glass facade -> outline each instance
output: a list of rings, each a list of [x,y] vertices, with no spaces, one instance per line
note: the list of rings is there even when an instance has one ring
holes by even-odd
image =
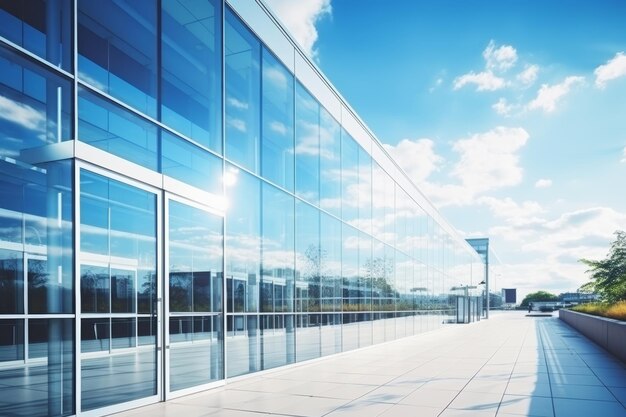
[[[42,0],[31,3],[0,1],[0,394],[0,415],[103,415],[221,385],[231,378],[405,337],[440,327],[457,314],[453,286],[482,280],[481,258],[461,239],[388,157],[377,139],[357,123],[346,122],[352,111],[320,76],[300,69],[301,52],[290,43],[295,60],[271,38],[260,38],[265,23],[249,16],[267,13],[255,4],[242,15],[223,0],[119,0],[112,3],[84,0]]]

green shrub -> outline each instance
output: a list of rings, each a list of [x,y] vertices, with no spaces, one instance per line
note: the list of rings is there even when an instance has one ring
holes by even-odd
[[[572,307],[573,311],[599,316],[625,321],[626,321],[626,300],[614,303],[593,303],[583,304]]]

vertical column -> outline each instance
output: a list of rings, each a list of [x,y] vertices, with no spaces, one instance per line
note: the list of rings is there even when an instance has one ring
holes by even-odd
[[[50,164],[47,173],[47,194],[46,198],[47,228],[47,274],[49,278],[47,288],[47,313],[62,313],[61,297],[62,293],[62,193],[55,188],[59,183],[59,177],[62,173],[62,169],[54,164]],[[63,340],[61,319],[48,319],[48,415],[55,416],[62,414],[63,352]]]

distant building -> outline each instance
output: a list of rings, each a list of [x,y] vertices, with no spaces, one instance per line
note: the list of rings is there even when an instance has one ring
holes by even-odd
[[[570,292],[562,293],[558,296],[559,300],[563,303],[576,303],[574,304],[591,302],[600,300],[600,296],[598,294],[588,293]]]
[[[516,288],[503,288],[502,291],[502,296],[505,304],[515,304],[517,303],[516,298]]]

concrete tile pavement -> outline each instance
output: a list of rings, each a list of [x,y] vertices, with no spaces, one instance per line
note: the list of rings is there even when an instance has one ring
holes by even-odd
[[[266,415],[347,417],[351,416],[498,417],[530,416],[545,417],[626,417],[626,366],[555,317],[526,317],[523,312],[506,312],[492,315],[491,319],[467,325],[451,325],[440,330],[257,375],[231,382],[224,387],[117,414],[118,417],[178,416],[261,416]]]

